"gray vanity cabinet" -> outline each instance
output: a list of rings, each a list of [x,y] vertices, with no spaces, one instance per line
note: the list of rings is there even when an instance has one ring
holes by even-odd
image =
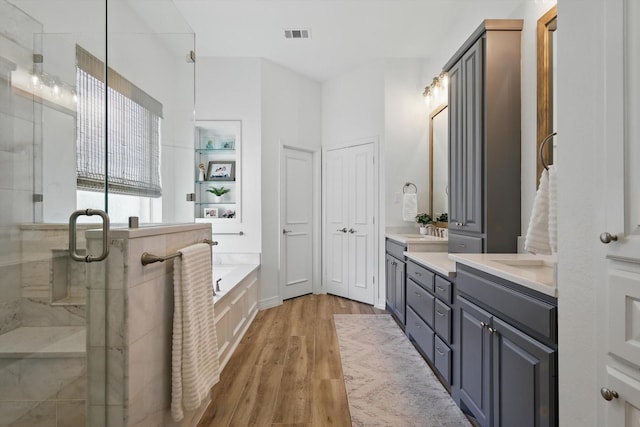
[[[458,340],[460,371],[459,391],[460,405],[464,411],[472,415],[482,427],[519,426],[542,427],[557,426],[557,308],[553,298],[518,289],[518,285],[493,277],[458,264],[457,278],[458,294],[457,302],[459,319]]]
[[[392,313],[403,327],[406,321],[406,315],[405,311],[406,301],[405,264],[403,252],[406,251],[406,246],[387,239],[386,244],[386,309]]]
[[[517,252],[517,237],[520,233],[520,157],[521,134],[520,61],[522,20],[485,20],[443,68],[449,74],[449,252],[455,253],[494,252]]]
[[[454,312],[453,302],[455,289],[453,283],[427,268],[408,259],[407,264],[407,315],[406,334],[414,341],[428,361],[433,366],[447,388],[452,392],[454,377],[454,342],[453,338]]]

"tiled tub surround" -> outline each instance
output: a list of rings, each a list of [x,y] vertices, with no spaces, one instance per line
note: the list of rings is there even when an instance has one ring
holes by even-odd
[[[173,260],[141,266],[140,257],[144,251],[159,255],[167,255],[189,245],[211,238],[211,224],[186,224],[181,225],[145,227],[137,229],[112,230],[110,234],[110,254],[106,261],[89,265],[90,285],[88,299],[88,353],[89,425],[114,427],[160,425],[196,425],[208,402],[176,424],[170,417],[171,369],[171,348],[173,301]],[[255,314],[246,314],[245,310],[256,306],[257,292],[257,264],[253,264],[243,290],[240,286],[221,294],[215,304],[219,347],[226,344],[230,351],[234,347],[228,337],[236,338],[242,334]],[[101,251],[101,231],[87,233],[88,252],[93,254]],[[103,332],[101,321],[106,315],[106,327]],[[229,272],[221,283],[221,289],[225,289],[224,279],[233,273]],[[230,303],[226,309],[220,305],[226,302]]]

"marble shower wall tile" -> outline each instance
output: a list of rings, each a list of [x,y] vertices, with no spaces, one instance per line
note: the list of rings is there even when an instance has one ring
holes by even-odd
[[[0,418],[3,422],[2,426],[13,427],[49,427],[56,426],[56,402],[52,401],[41,402],[35,401],[0,401]]]
[[[73,358],[44,358],[0,359],[0,401],[32,400],[36,401],[55,400],[62,398],[69,399],[85,399],[85,387],[86,363],[85,358]]]
[[[22,326],[81,326],[86,324],[86,310],[85,306],[76,306],[72,305],[58,306],[51,306],[48,298],[21,298],[22,322]]]

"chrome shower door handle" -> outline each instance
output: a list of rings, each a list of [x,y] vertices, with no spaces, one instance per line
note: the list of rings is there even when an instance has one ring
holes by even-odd
[[[89,263],[101,261],[107,258],[109,254],[109,241],[108,237],[110,225],[109,215],[105,211],[94,209],[77,210],[71,214],[69,220],[69,254],[72,259],[76,261]],[[84,215],[88,216],[99,215],[102,219],[102,253],[98,256],[91,256],[89,255],[83,256],[77,253],[77,218]]]

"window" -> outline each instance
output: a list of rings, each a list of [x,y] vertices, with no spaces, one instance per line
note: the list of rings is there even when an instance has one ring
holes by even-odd
[[[105,138],[105,106],[104,63],[79,46],[76,46],[76,83],[78,100],[77,107],[77,142],[76,146],[77,182],[78,190],[83,190],[103,192],[108,181],[108,192],[130,195],[156,198],[162,195],[160,176],[160,148],[162,109],[162,104],[134,85],[114,70],[108,68],[108,110],[106,115],[108,138]]]

